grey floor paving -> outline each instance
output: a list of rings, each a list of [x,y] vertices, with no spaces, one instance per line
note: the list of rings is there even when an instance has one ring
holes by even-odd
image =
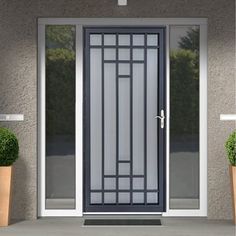
[[[0,228],[0,236],[155,236],[200,236],[235,236],[235,227],[231,221],[221,221],[191,218],[190,219],[176,218],[161,218],[163,226],[147,227],[140,226],[132,227],[134,226],[127,227],[123,226],[115,227],[89,227],[83,226],[83,218],[44,218],[39,220],[29,221],[19,221],[6,228]]]

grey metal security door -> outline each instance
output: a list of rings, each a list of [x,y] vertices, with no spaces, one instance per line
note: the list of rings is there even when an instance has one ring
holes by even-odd
[[[84,94],[84,122],[85,126],[84,133],[84,168],[85,172],[84,181],[84,212],[165,212],[165,107],[165,29],[161,27],[147,27],[143,28],[137,27],[86,27],[84,31],[85,59]]]

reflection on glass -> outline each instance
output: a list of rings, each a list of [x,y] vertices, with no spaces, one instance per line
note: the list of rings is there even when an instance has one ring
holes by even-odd
[[[51,25],[46,27],[46,209],[75,209],[75,26],[61,26]]]
[[[170,209],[199,209],[199,26],[172,26],[170,29],[170,115],[170,198]]]

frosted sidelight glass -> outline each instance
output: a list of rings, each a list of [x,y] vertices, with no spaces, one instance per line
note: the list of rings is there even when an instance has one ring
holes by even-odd
[[[45,209],[75,209],[75,121],[75,26],[69,25],[65,26],[57,25],[47,25],[45,29],[46,36],[45,40],[46,44],[46,102],[46,112],[45,116],[46,120],[46,138],[45,142],[46,150],[45,165],[46,177],[46,194]]]
[[[158,113],[157,106],[158,108],[158,97],[157,99],[158,83],[157,67],[158,49],[147,49],[147,112],[146,116],[147,120],[147,189],[157,189],[158,175],[157,169],[158,169],[157,163],[158,153],[157,146],[158,140],[157,136],[158,124],[158,120],[154,118]]]
[[[130,160],[130,79],[128,78],[120,78],[119,81],[119,115],[118,113],[119,119],[119,160]]]
[[[102,177],[102,111],[102,71],[102,63],[101,59],[102,55],[101,49],[91,49],[90,54],[90,95],[91,93],[90,102],[90,141],[91,149],[90,153],[91,157],[90,171],[91,173],[91,189],[102,189],[102,182],[101,184]]]
[[[104,66],[104,173],[108,175],[110,174],[111,175],[116,173],[116,65],[112,63],[105,63]]]
[[[144,113],[144,64],[140,64],[134,63],[133,66],[133,114],[135,114],[135,116],[133,116],[133,174],[140,175],[144,174]]]

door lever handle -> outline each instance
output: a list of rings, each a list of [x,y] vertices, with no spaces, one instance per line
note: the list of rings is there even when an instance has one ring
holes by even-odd
[[[153,118],[158,119],[162,120],[161,121],[161,128],[163,129],[164,128],[164,124],[165,118],[164,110],[162,108],[161,113],[160,117],[159,115],[158,115]]]

